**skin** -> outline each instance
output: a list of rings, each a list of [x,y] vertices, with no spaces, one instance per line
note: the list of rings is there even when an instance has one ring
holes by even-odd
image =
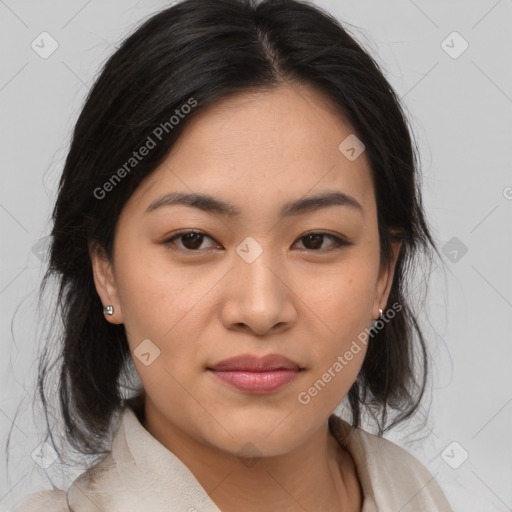
[[[188,126],[163,163],[141,183],[121,212],[116,231],[112,262],[107,259],[97,244],[90,245],[96,288],[104,305],[113,304],[115,313],[105,319],[115,324],[124,323],[134,363],[146,392],[144,427],[187,465],[220,509],[226,512],[244,510],[249,512],[274,510],[361,511],[362,492],[352,456],[330,433],[327,422],[356,379],[366,354],[366,346],[305,406],[296,397],[315,383],[386,306],[400,244],[393,244],[393,258],[388,267],[380,262],[376,203],[369,163],[365,153],[350,162],[337,147],[353,131],[320,93],[306,85],[284,85],[269,91],[239,93],[203,110]],[[228,386],[205,368],[240,353],[260,355],[279,353],[299,363],[305,369],[282,389],[263,395],[252,395]],[[168,192],[204,193],[234,204],[242,213],[236,219],[184,205],[163,206],[145,214],[151,203]],[[277,216],[282,204],[324,191],[339,191],[350,195],[362,205],[362,211],[338,204],[281,219]],[[256,240],[263,252],[250,264],[235,251],[248,236]],[[161,352],[147,367],[133,353],[146,338]],[[173,235],[189,228],[203,231],[205,237],[176,239],[173,245],[163,243]],[[240,450],[250,441],[260,457],[251,466],[239,457]],[[352,245],[338,247],[329,236],[310,241],[304,235],[320,231],[351,241]]]

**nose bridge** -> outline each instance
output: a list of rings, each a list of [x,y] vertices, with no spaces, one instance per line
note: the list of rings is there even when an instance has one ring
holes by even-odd
[[[256,332],[263,333],[280,323],[284,324],[291,321],[293,308],[287,299],[287,294],[284,276],[280,277],[283,267],[276,252],[270,248],[269,243],[259,242],[251,237],[247,237],[236,249],[237,253],[234,257],[234,266],[229,285],[228,296],[228,306],[225,311],[230,313],[225,318],[230,324],[245,324]]]
[[[275,253],[270,246],[269,237],[266,243],[261,239],[258,241],[252,237],[247,237],[236,249],[237,254],[236,263],[236,273],[242,287],[244,294],[249,294],[257,305],[258,300],[270,301],[277,295],[281,296],[281,288],[282,284],[275,274],[279,272],[282,267]]]

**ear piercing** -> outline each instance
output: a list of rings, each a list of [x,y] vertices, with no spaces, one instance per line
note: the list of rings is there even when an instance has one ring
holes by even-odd
[[[379,310],[379,316],[377,320],[372,320],[371,324],[372,326],[372,328],[374,328],[379,320],[382,318],[383,314],[383,311],[380,307]]]

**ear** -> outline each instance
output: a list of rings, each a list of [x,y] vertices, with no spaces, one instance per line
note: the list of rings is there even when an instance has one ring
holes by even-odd
[[[375,301],[373,307],[372,318],[378,319],[379,315],[379,308],[385,310],[392,284],[396,265],[402,241],[391,241],[391,257],[388,265],[382,264],[380,268],[377,283]]]
[[[104,250],[97,241],[93,241],[89,243],[89,252],[91,260],[93,272],[95,287],[104,307],[111,304],[114,308],[114,315],[105,315],[106,320],[114,324],[119,324],[123,323],[121,308],[112,264],[106,255]]]

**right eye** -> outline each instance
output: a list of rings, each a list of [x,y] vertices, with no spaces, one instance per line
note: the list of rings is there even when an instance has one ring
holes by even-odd
[[[204,239],[208,238],[213,241],[213,239],[201,231],[191,230],[186,231],[182,231],[163,241],[162,244],[174,250],[177,250],[185,252],[201,252],[205,250],[200,248]],[[180,240],[181,247],[176,244],[175,240]],[[219,247],[219,245],[213,247]]]

